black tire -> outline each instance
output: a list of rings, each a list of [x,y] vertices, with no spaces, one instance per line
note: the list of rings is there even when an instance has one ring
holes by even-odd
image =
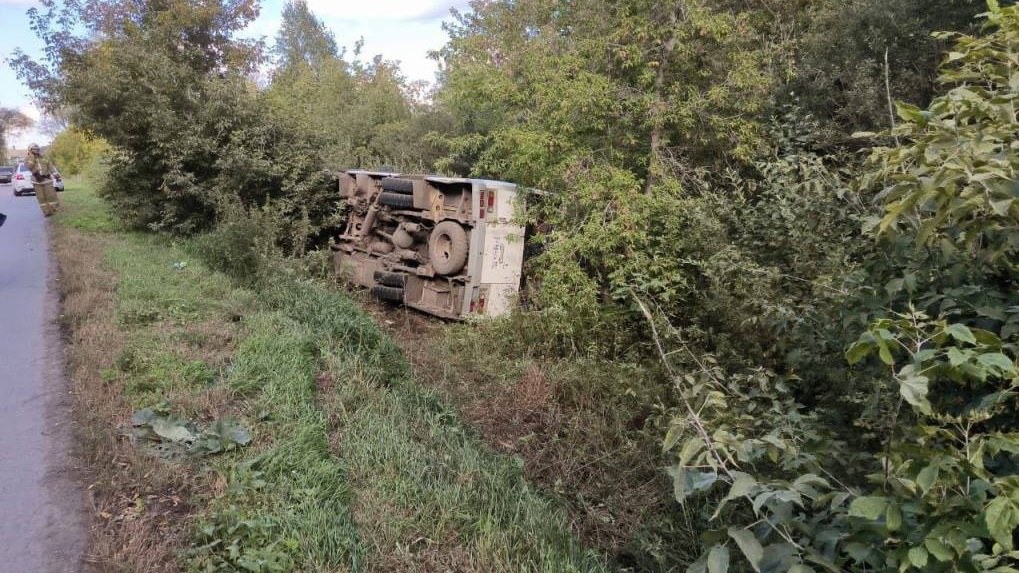
[[[396,193],[407,194],[411,194],[413,191],[413,180],[394,178],[382,179],[381,185],[383,190]]]
[[[407,275],[403,273],[397,273],[380,270],[376,270],[374,273],[374,280],[381,285],[391,287],[403,288],[405,286]]]
[[[440,275],[454,275],[463,268],[468,256],[469,244],[466,232],[462,226],[454,221],[447,220],[438,223],[429,236],[428,243],[428,254],[433,270]]]
[[[387,301],[401,303],[403,302],[404,290],[403,288],[384,286],[375,286],[371,288],[371,293],[374,298]]]
[[[382,192],[379,197],[379,203],[383,205],[399,208],[413,208],[413,196],[398,193]]]

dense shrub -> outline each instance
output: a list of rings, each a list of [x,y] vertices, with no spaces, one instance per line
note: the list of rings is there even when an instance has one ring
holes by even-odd
[[[192,243],[197,253],[210,267],[223,272],[244,283],[251,283],[269,276],[288,265],[288,260],[298,259],[305,254],[306,242],[310,232],[311,223],[307,217],[302,217],[284,201],[274,201],[260,207],[247,208],[237,204],[230,204],[221,208],[215,228],[196,237]]]
[[[901,273],[892,286],[876,285],[893,295],[893,306],[871,324],[845,352],[851,365],[873,356],[872,367],[855,373],[863,377],[872,403],[851,429],[819,416],[778,391],[787,381],[768,372],[756,375],[763,392],[747,394],[737,375],[701,366],[688,374],[673,374],[682,401],[665,447],[676,450],[678,462],[672,469],[679,501],[704,491],[728,492],[716,510],[718,529],[703,535],[707,551],[692,570],[727,571],[731,550],[757,570],[792,571],[812,567],[853,571],[1012,571],[1017,557],[1014,538],[1019,519],[1019,437],[1015,432],[1019,371],[1016,366],[1016,309],[1011,284],[1015,278],[1019,221],[1015,207],[1016,119],[1010,104],[1016,93],[1011,61],[1019,43],[1019,10],[991,5],[987,37],[941,36],[955,42],[940,79],[953,87],[925,110],[900,104],[901,127],[891,132],[902,144],[873,150],[869,171],[859,180],[862,188],[876,187],[884,213],[866,225],[892,255],[871,278],[883,278],[893,268]],[[869,444],[858,441],[851,455],[845,443],[860,430],[873,434]],[[764,399],[768,414],[758,417]]]

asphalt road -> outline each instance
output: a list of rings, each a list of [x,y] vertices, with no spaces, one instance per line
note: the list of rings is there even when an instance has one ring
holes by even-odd
[[[49,253],[49,226],[33,196],[13,198],[10,185],[0,185],[0,211],[8,215],[7,223],[0,230],[0,573],[80,573],[87,570],[81,561],[86,542],[83,491],[71,454],[72,435],[69,391],[62,374],[61,338],[56,321],[58,309],[55,265]]]

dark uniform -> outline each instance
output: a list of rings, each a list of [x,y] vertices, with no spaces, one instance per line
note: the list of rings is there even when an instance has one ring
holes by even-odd
[[[59,207],[59,200],[54,187],[53,176],[55,169],[51,161],[42,155],[38,144],[31,144],[28,155],[25,161],[26,166],[32,171],[32,181],[36,196],[43,214],[48,217],[54,214]]]

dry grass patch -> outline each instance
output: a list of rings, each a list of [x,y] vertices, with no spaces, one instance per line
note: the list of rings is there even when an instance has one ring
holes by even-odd
[[[89,493],[93,510],[88,560],[107,571],[166,573],[181,571],[180,551],[190,545],[195,493],[209,489],[206,477],[187,463],[169,463],[138,450],[125,435],[135,409],[145,400],[168,402],[187,415],[215,417],[231,403],[230,392],[219,388],[173,384],[180,371],[125,372],[125,356],[132,355],[144,371],[157,356],[176,356],[182,364],[205,365],[210,373],[227,367],[238,327],[229,319],[218,317],[173,323],[125,324],[121,310],[124,303],[123,281],[147,272],[125,259],[111,259],[111,253],[138,248],[136,237],[110,232],[115,229],[108,214],[86,191],[72,189],[65,198],[65,212],[55,221],[54,252],[60,269],[61,321],[66,342],[66,371],[72,388],[79,452],[90,474]],[[135,386],[142,375],[152,377],[153,396],[140,399]],[[146,252],[135,254],[144,260]]]
[[[86,462],[92,481],[89,491],[94,511],[90,532],[89,560],[109,571],[140,571],[159,573],[180,571],[174,555],[185,537],[177,506],[171,510],[159,504],[145,505],[145,499],[183,499],[191,484],[184,476],[151,459],[141,456],[121,438],[116,428],[130,419],[131,411],[124,404],[122,387],[110,380],[108,374],[128,337],[115,318],[117,275],[104,264],[104,255],[112,240],[109,236],[91,235],[58,224],[55,235],[55,254],[59,263],[62,301],[62,322],[68,342],[66,351],[67,371],[73,393],[79,451]]]

